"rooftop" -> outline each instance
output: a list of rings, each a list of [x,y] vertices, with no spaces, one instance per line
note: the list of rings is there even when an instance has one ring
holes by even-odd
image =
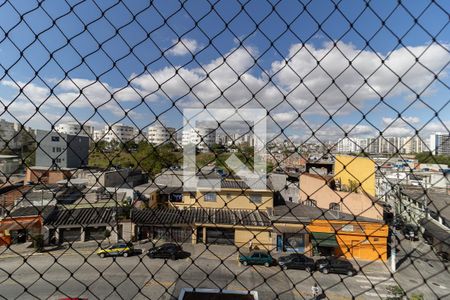
[[[250,226],[270,226],[270,219],[265,211],[253,210],[217,209],[209,208],[193,208],[176,209],[170,208],[163,208],[139,210],[136,209],[132,210],[131,218],[133,222],[139,225],[158,225],[193,224],[197,223],[210,224],[235,225]]]
[[[384,221],[365,217],[356,216],[352,214],[344,213],[327,209],[324,209],[316,207],[299,204],[294,203],[286,202],[286,204],[277,206],[274,207],[272,220],[291,219],[298,222],[309,222],[316,219],[329,220],[356,221],[367,222],[384,223]]]
[[[431,188],[425,189],[421,187],[413,186],[401,186],[401,193],[417,202],[424,203],[426,200],[428,209],[433,212],[439,215],[447,220],[450,220],[450,190],[443,188],[442,189],[436,188]]]

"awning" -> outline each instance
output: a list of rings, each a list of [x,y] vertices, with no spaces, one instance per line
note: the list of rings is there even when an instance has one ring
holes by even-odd
[[[339,246],[337,242],[335,233],[311,232],[311,241],[314,247],[329,247],[334,248]]]
[[[6,230],[10,231],[13,230],[30,229],[34,226],[39,222],[39,219],[33,219],[35,220],[27,221],[20,221],[18,220],[10,222],[5,223],[0,226],[0,231],[2,232]]]

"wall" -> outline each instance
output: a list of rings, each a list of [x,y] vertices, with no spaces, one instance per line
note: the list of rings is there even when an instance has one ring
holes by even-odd
[[[328,232],[330,233],[337,232],[336,239],[341,249],[337,249],[337,253],[342,253],[345,257],[351,259],[374,260],[387,260],[387,248],[388,226],[380,223],[362,222],[336,221],[326,220],[314,220],[307,227],[310,232]],[[339,228],[346,225],[349,225],[353,227],[353,231],[348,231]]]
[[[232,209],[245,209],[249,210],[260,209],[266,210],[265,209],[273,207],[273,193],[270,191],[264,191],[260,192],[256,191],[252,192],[248,191],[244,195],[242,190],[223,189],[217,193],[216,200],[215,202],[205,201],[204,198],[204,191],[199,191],[195,192],[195,198],[191,198],[191,194],[188,192],[183,193],[183,203],[172,203],[176,206],[185,206],[209,208],[221,208],[226,207]],[[250,194],[261,194],[261,203],[253,203],[250,199]]]
[[[66,161],[67,159],[66,167],[73,168],[77,168],[88,165],[89,147],[89,142],[90,138],[86,136],[79,136],[67,135],[68,142],[66,154]]]
[[[13,189],[0,195],[0,208],[10,208],[14,205],[15,201],[16,200],[24,195],[31,187],[32,186],[18,186]]]
[[[47,184],[52,184],[56,183],[61,180],[66,179],[70,176],[71,172],[69,171],[54,170],[44,169],[34,169],[27,168],[26,172],[25,181],[26,182],[30,182],[30,181],[35,183],[39,182]]]
[[[87,165],[88,161],[89,142],[89,138],[85,136],[75,136],[63,134],[55,132],[51,132],[40,130],[38,130],[36,134],[36,139],[39,144],[39,146],[36,151],[36,166],[40,166],[49,167],[53,165],[53,159],[56,165],[61,168],[76,168]],[[55,161],[59,158],[59,162]]]
[[[249,247],[251,241],[253,247],[258,246],[262,250],[266,250],[270,251],[273,250],[274,246],[272,242],[272,236],[271,229],[263,229],[265,228],[260,229],[240,228],[235,228],[235,245],[239,247]]]
[[[383,219],[383,208],[380,204],[374,203],[370,197],[362,193],[351,193],[334,191],[327,185],[325,180],[306,174],[300,175],[300,201],[302,202],[308,199],[308,198],[317,201],[317,206],[324,209],[329,209],[330,203],[339,203],[341,207],[341,212],[347,213],[359,216],[381,220]]]
[[[355,181],[361,184],[361,188],[370,195],[375,196],[375,162],[368,158],[362,157],[358,157],[343,155],[336,155],[336,158],[334,168],[334,178],[340,180],[342,185],[349,185],[350,180]]]

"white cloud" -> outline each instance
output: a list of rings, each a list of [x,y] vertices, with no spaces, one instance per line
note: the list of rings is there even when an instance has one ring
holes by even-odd
[[[171,105],[175,99],[177,108],[190,107],[202,107],[206,105],[211,108],[221,107],[238,108],[263,107],[271,111],[271,115],[276,122],[287,123],[296,119],[299,112],[303,115],[329,115],[327,113],[350,114],[356,110],[350,105],[341,106],[349,99],[354,106],[361,109],[369,100],[376,100],[380,97],[398,97],[406,100],[411,94],[427,92],[433,89],[429,84],[437,73],[449,63],[450,57],[447,44],[443,47],[437,44],[399,48],[387,54],[382,54],[367,50],[362,50],[351,44],[340,42],[335,45],[331,42],[319,47],[309,44],[295,44],[290,47],[288,55],[285,59],[273,61],[268,69],[263,72],[255,66],[255,60],[258,56],[258,50],[252,47],[240,47],[231,50],[222,57],[216,58],[196,68],[166,66],[138,76],[133,74],[129,77],[130,85],[116,87],[104,82],[79,78],[64,80],[55,88],[53,94],[43,84],[18,82],[19,88],[13,81],[1,81],[2,85],[15,89],[21,99],[28,97],[38,104],[50,97],[49,105],[61,108],[70,104],[74,107],[104,107],[119,116],[124,114],[115,108],[111,96],[120,103],[139,100],[143,97],[160,105]],[[199,45],[195,40],[181,39],[168,51],[175,55],[181,55],[198,49]],[[331,122],[318,130],[330,136],[344,132]],[[352,134],[361,135],[372,133],[373,127],[361,124],[352,130]],[[394,134],[413,129],[409,126],[396,123],[386,129]],[[420,125],[420,119],[415,116],[406,116],[404,120],[416,127]],[[384,118],[382,125],[386,126],[396,120]],[[308,130],[304,123],[295,130]],[[353,126],[347,127],[342,124],[343,130],[349,130]],[[446,76],[446,72],[440,72],[440,78]],[[23,89],[20,95],[19,87]],[[402,82],[397,79],[400,75]],[[280,103],[289,105],[279,106]],[[394,128],[401,128],[397,132]]]
[[[170,48],[167,52],[170,55],[178,56],[182,56],[191,53],[195,53],[196,51],[199,47],[200,46],[197,41],[193,39],[183,38],[179,40],[172,40],[173,45]]]

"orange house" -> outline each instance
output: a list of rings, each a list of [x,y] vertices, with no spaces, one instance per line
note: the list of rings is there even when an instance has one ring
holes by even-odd
[[[330,255],[344,256],[350,259],[375,260],[387,261],[388,231],[388,226],[380,222],[357,221],[333,220],[317,219],[311,221],[307,228],[310,233],[310,239],[313,253],[321,248],[329,249]]]
[[[13,243],[22,243],[26,242],[30,240],[35,236],[41,234],[42,230],[42,218],[39,216],[24,216],[22,217],[13,217],[5,219],[0,222],[0,245],[9,245]]]

